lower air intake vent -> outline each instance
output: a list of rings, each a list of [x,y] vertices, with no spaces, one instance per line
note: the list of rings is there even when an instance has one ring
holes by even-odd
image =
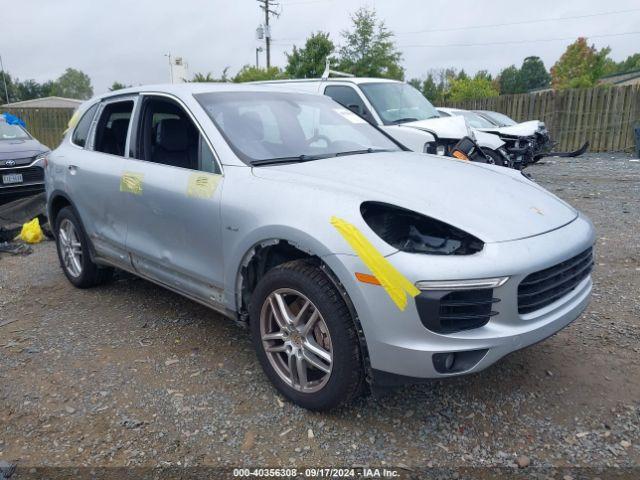
[[[492,306],[501,300],[493,297],[493,289],[475,289],[471,290],[439,291],[441,290],[424,291],[416,297],[417,308],[421,321],[428,329],[437,333],[452,333],[482,327],[498,312],[492,311]]]

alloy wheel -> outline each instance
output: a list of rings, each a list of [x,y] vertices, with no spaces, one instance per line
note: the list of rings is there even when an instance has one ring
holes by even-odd
[[[291,289],[278,289],[268,296],[262,306],[260,317],[260,333],[264,350],[271,365],[283,381],[295,390],[307,393],[312,393],[320,390],[325,386],[331,375],[333,360],[333,351],[329,330],[319,310],[304,294]]]
[[[74,225],[69,219],[65,218],[60,224],[58,235],[58,239],[60,246],[61,254],[64,266],[68,273],[74,277],[79,277],[82,273],[82,247],[79,236]]]

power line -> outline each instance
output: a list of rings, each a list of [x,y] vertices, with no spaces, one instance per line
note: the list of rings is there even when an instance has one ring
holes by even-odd
[[[395,32],[394,35],[402,35],[437,32],[461,31],[465,30],[489,28],[529,24],[540,23],[563,20],[589,18],[601,16],[635,12],[640,11],[640,7],[635,9],[631,9],[605,12],[589,14],[561,17],[557,17],[534,20],[528,20],[516,22],[511,22],[494,24],[474,25],[462,27],[458,27],[437,29],[431,29],[403,32]]]
[[[457,44],[414,44],[398,45],[399,48],[411,48],[418,47],[435,48],[458,47],[469,47],[490,46],[503,45],[522,44],[544,42],[561,41],[574,40],[576,36],[570,37],[537,39],[529,40],[511,41],[495,42],[479,43]],[[594,38],[600,38],[622,36],[640,34],[640,31],[635,31],[633,32],[626,32],[609,34],[593,35],[579,35],[589,39]]]

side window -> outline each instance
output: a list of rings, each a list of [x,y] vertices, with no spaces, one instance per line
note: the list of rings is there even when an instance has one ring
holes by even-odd
[[[72,143],[80,147],[85,147],[86,145],[90,127],[94,117],[99,104],[95,104],[88,109],[84,114],[76,126],[72,135]]]
[[[327,86],[324,93],[340,104],[362,116],[367,115],[367,110],[363,101],[354,89],[348,86]]]
[[[127,136],[134,103],[132,100],[116,102],[107,104],[100,115],[96,128],[94,147],[95,151],[124,157]]]
[[[176,103],[168,99],[147,97],[141,112],[141,123],[138,132],[136,157],[142,160],[171,166],[203,171],[220,174],[220,169],[213,153],[200,132],[186,112]]]

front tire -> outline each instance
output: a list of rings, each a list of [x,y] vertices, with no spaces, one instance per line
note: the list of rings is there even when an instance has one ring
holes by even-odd
[[[66,277],[73,285],[79,288],[89,288],[104,283],[110,279],[112,274],[112,269],[100,267],[92,261],[89,252],[89,244],[81,224],[74,211],[71,207],[65,207],[60,211],[55,220],[56,243],[59,260]]]
[[[250,308],[250,324],[252,341],[263,370],[277,389],[294,403],[311,410],[327,410],[349,401],[361,393],[364,376],[356,326],[340,293],[324,272],[317,266],[305,260],[295,260],[281,265],[269,271],[259,282],[252,296]]]

